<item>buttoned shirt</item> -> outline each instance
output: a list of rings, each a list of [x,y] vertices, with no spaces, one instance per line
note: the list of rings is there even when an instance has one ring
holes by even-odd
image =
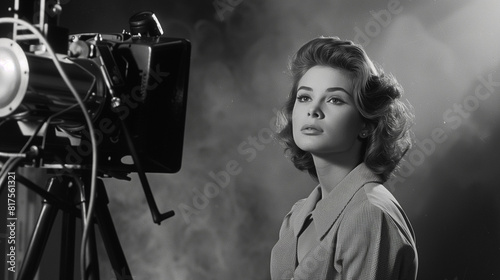
[[[271,254],[271,280],[295,279],[368,280],[374,279],[381,280],[415,280],[417,275],[418,259],[414,233],[410,223],[402,208],[394,197],[382,184],[382,180],[363,163],[354,169],[331,191],[321,197],[320,185],[316,187],[308,198],[299,200],[285,217],[279,233],[279,239],[273,248]],[[308,215],[312,216],[317,242],[303,257],[299,262],[297,255],[298,238]]]

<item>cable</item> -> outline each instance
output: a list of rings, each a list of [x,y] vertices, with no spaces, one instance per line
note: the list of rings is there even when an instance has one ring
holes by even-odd
[[[34,34],[46,48],[47,52],[53,61],[55,66],[66,84],[77,101],[82,111],[89,129],[92,151],[91,182],[91,187],[89,205],[87,213],[87,217],[81,217],[84,221],[84,226],[81,245],[81,261],[80,263],[82,280],[86,280],[85,259],[85,249],[89,232],[89,225],[92,219],[95,201],[97,169],[97,144],[94,131],[90,117],[84,104],[65,72],[51,47],[41,32],[29,23],[23,20],[12,18],[0,18],[0,24],[4,23],[19,24],[24,26]]]
[[[27,155],[23,153],[12,153],[0,152],[0,157],[18,157],[25,158]]]
[[[28,156],[26,155],[28,154],[24,153],[40,130],[43,126],[46,121],[44,120],[35,130],[33,134],[24,145],[19,153],[10,153],[0,152],[0,156],[5,157],[22,157],[24,158]],[[3,121],[6,122],[7,120]]]
[[[51,115],[47,120],[47,125],[51,125],[50,124],[52,120],[52,119],[61,114],[65,113],[65,112],[70,110],[77,106],[78,106],[78,104],[74,104],[65,109],[60,111],[55,114]],[[45,134],[42,139],[41,149],[43,150],[45,148],[46,138],[47,135]]]
[[[9,167],[14,158],[24,158],[28,157],[28,153],[24,153],[27,148],[33,140],[43,126],[44,122],[42,122],[35,130],[34,134],[30,137],[19,153],[8,153],[0,152],[0,156],[5,156],[10,158],[5,162],[0,173],[0,194],[2,190],[3,183],[6,177],[5,174],[6,174],[13,169]]]
[[[2,191],[3,184],[4,178],[4,174],[6,174],[11,170],[8,167],[10,166],[14,158],[8,158],[6,162],[2,165],[2,170],[0,172],[0,194]]]
[[[25,151],[29,146],[35,137],[43,126],[45,122],[44,120],[35,130],[34,132],[22,148],[19,153],[12,153],[0,152],[0,156],[3,157],[19,157],[26,158],[28,155]],[[2,174],[1,171],[0,174]]]
[[[24,153],[25,151],[29,146],[39,132],[42,128],[46,122],[46,120],[44,120],[35,130],[34,132],[23,147],[20,152],[20,153]]]
[[[8,159],[3,166],[0,178],[0,194],[2,191],[3,187],[5,179],[6,179],[9,172],[19,165],[19,163],[25,158],[19,157],[12,157]]]

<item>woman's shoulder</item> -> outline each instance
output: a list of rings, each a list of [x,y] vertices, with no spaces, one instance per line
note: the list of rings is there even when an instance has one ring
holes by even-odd
[[[351,208],[358,208],[362,207],[368,211],[387,213],[398,212],[402,212],[403,210],[397,200],[390,191],[385,188],[383,184],[372,182],[374,183],[368,183],[362,186],[352,199],[351,203],[349,203]]]
[[[404,232],[405,239],[414,240],[415,237],[413,229],[403,209],[391,192],[386,189],[381,183],[368,183],[363,186],[355,195],[345,210],[344,216],[344,221],[347,227],[354,226],[358,227],[360,226],[369,228],[378,227],[400,231]]]
[[[402,209],[389,191],[380,184],[369,183],[360,188],[344,210],[344,215],[339,223],[335,241],[337,245],[336,257],[346,261],[346,269],[350,269],[352,273],[358,270],[371,275],[375,272],[371,270],[376,264],[377,274],[382,273],[384,279],[415,279],[416,270],[418,266],[418,256],[414,232]],[[398,276],[389,276],[393,273],[402,273]],[[352,279],[368,279],[360,276]]]

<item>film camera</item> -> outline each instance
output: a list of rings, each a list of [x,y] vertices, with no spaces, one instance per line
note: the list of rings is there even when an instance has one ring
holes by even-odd
[[[66,36],[64,30],[54,28],[46,30],[46,37],[52,40],[61,65],[83,102],[92,121],[98,149],[99,172],[113,175],[137,171],[131,160],[126,132],[120,122],[124,123],[142,164],[144,172],[173,173],[180,169],[181,163],[187,95],[190,55],[190,42],[184,39],[162,37],[162,29],[154,13],[148,11],[138,13],[130,18],[130,32],[111,34],[89,33]],[[0,38],[0,47],[0,146],[3,152],[18,152],[30,138],[40,150],[34,166],[60,168],[88,169],[91,162],[91,148],[88,130],[81,110],[53,62],[45,53],[42,46],[31,43],[35,38],[24,31],[22,26],[14,25],[13,39]]]
[[[3,163],[0,173],[0,194],[6,174],[20,165],[47,169],[50,174],[57,173],[48,180],[45,190],[20,174],[16,176],[18,181],[44,198],[40,214],[24,258],[18,279],[34,279],[58,210],[63,210],[60,267],[60,279],[73,279],[75,224],[78,217],[82,222],[82,233],[80,253],[80,271],[82,279],[98,279],[99,270],[95,243],[94,226],[98,227],[116,277],[133,279],[107,207],[108,200],[103,181],[96,176],[126,179],[129,172],[137,172],[155,223],[159,224],[174,214],[173,210],[160,214],[145,173],[176,173],[181,167],[190,58],[190,42],[184,39],[162,37],[163,31],[154,13],[147,11],[134,14],[129,21],[131,31],[113,34],[91,33],[69,35],[66,29],[57,26],[57,17],[61,10],[61,6],[43,1],[16,0],[13,8],[14,18],[0,18],[0,22],[13,24],[12,38],[0,38],[0,158]],[[40,8],[38,23],[31,24],[20,19],[34,14],[35,7]],[[51,13],[56,16],[51,18],[45,16]]]

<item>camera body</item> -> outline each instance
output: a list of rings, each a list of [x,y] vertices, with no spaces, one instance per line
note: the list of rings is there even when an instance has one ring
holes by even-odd
[[[98,148],[98,165],[101,173],[117,174],[137,171],[130,159],[130,152],[121,123],[128,127],[129,133],[145,172],[172,173],[180,170],[183,144],[191,45],[186,39],[161,37],[161,28],[153,34],[140,31],[133,35],[125,32],[117,34],[86,33],[69,35],[67,54],[60,54],[57,58],[85,105],[88,113],[92,120]],[[10,84],[0,91],[0,147],[7,152],[18,152],[29,139],[33,137],[32,144],[40,148],[40,155],[33,164],[40,167],[89,169],[92,155],[89,133],[81,109],[49,57],[27,49],[15,41],[7,39],[0,39],[0,60],[12,62],[14,66],[2,76],[9,77]]]

